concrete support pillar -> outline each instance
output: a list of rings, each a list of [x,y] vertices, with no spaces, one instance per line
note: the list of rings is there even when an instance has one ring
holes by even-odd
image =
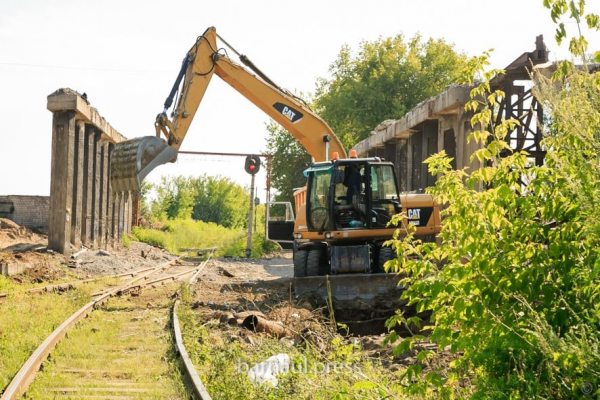
[[[52,137],[51,179],[48,247],[67,256],[70,252],[71,219],[72,217],[74,166],[75,138],[75,111],[55,112],[53,116]]]
[[[105,249],[107,248],[106,239],[107,234],[106,229],[107,211],[107,207],[109,195],[108,186],[108,176],[109,172],[108,159],[109,143],[102,141],[100,147],[100,163],[101,167],[100,172],[100,184],[99,229],[98,246]]]
[[[410,174],[409,172],[410,170],[408,162],[408,139],[401,139],[396,142],[396,149],[397,155],[396,155],[398,175],[398,186],[400,192],[406,192],[408,189],[408,178]]]
[[[84,156],[83,165],[84,163],[83,174],[83,187],[82,210],[82,218],[83,218],[81,239],[86,247],[91,247],[92,245],[91,237],[92,227],[92,213],[93,185],[94,138],[95,128],[90,125],[85,125]]]
[[[385,157],[384,155],[385,160],[390,162],[394,164],[395,165],[397,164],[396,155],[396,142],[395,140],[391,140],[387,142],[386,142],[384,147],[385,151]]]
[[[124,226],[123,235],[129,235],[129,229],[131,218],[131,195],[128,191],[125,195],[125,201],[124,222]]]
[[[108,176],[107,185],[107,200],[106,227],[106,240],[107,248],[114,248],[114,235],[113,231],[114,221],[114,196],[112,192],[112,189],[110,180],[110,176]],[[112,152],[114,145],[109,143],[108,147],[107,162],[109,167],[108,170],[110,175],[110,163]]]
[[[92,198],[92,217],[91,240],[92,247],[96,248],[98,247],[99,227],[100,203],[100,187],[101,165],[101,148],[100,144],[101,136],[98,134],[94,134],[94,150],[92,154],[93,162],[93,166],[92,177],[93,181]]]
[[[119,211],[118,213],[119,203],[119,197],[117,193],[111,193],[111,200],[112,204],[111,213],[111,229],[110,233],[111,241],[111,247],[117,247],[118,227],[118,219]]]
[[[459,130],[458,118],[453,116],[449,117],[443,117],[439,119],[438,140],[438,152],[443,150],[446,152],[447,156],[452,158],[451,164],[453,169],[456,170],[458,165],[459,165],[457,157],[457,133]]]
[[[118,213],[118,226],[116,239],[118,247],[121,243],[124,228],[125,204],[125,193],[120,193],[118,197],[118,202],[119,206]]]
[[[81,247],[81,238],[82,226],[84,225],[83,204],[84,168],[84,157],[85,153],[84,149],[85,139],[85,125],[84,121],[76,121],[75,139],[74,146],[74,164],[73,187],[71,228],[70,241],[77,249]]]
[[[410,136],[411,154],[411,185],[408,190],[412,191],[424,188],[422,181],[423,174],[422,176],[423,136],[423,131],[417,131]]]
[[[414,170],[413,169],[413,139],[414,133],[411,133],[408,138],[406,143],[407,147],[407,168],[406,191],[412,191]]]
[[[422,145],[421,184],[422,188],[430,187],[434,185],[437,178],[436,176],[432,176],[428,171],[428,165],[422,162],[438,151],[438,120],[428,120],[423,123],[423,129],[422,133],[423,139]]]

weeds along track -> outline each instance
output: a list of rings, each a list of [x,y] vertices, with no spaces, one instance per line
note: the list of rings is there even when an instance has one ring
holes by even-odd
[[[187,368],[185,349],[174,344],[175,338],[181,338],[180,332],[172,332],[170,328],[179,326],[170,314],[175,312],[173,301],[181,284],[176,282],[185,278],[191,282],[204,267],[208,260],[199,265],[186,264],[176,259],[140,274],[125,284],[105,292],[96,293],[96,298],[77,311],[61,324],[33,353],[6,388],[0,400],[22,398],[95,398],[112,399],[141,398],[170,399],[189,398],[190,394],[202,399],[210,399],[192,366]],[[179,365],[184,365],[184,372],[192,383],[185,387]],[[182,355],[182,364],[177,359],[178,353]]]

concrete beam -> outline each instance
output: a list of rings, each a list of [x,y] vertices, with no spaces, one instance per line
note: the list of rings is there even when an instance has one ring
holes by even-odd
[[[31,268],[31,264],[27,263],[17,263],[19,264],[11,263],[7,263],[5,264],[0,264],[0,273],[5,276],[11,276],[24,273],[26,270]]]
[[[416,126],[430,119],[437,119],[443,116],[450,115],[457,115],[464,106],[470,99],[470,92],[472,87],[455,85],[448,88],[442,93],[419,104],[402,118],[397,120],[389,120],[378,126],[374,131],[370,137],[360,142],[352,148],[357,151],[359,157],[365,157],[371,149],[378,148],[384,146],[387,141],[397,138],[404,139],[408,139]]]
[[[76,112],[78,120],[82,120],[96,127],[102,136],[102,139],[114,143],[126,140],[126,138],[113,128],[98,112],[95,108],[89,106],[89,102],[85,99],[77,92],[68,88],[62,88],[47,96],[47,110],[54,112],[61,112],[71,110]]]

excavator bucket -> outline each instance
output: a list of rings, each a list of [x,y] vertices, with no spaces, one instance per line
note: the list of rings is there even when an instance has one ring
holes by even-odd
[[[172,147],[167,145],[162,139],[154,136],[147,136],[124,141],[116,144],[112,153],[110,165],[111,173],[111,183],[113,192],[123,192],[130,191],[139,192],[142,181],[146,175],[159,165],[175,161],[177,157],[177,150]]]

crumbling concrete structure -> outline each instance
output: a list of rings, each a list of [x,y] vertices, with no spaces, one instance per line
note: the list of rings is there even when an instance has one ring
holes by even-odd
[[[423,102],[406,114],[402,119],[385,121],[376,127],[370,137],[358,143],[354,148],[360,157],[381,157],[395,164],[401,192],[417,191],[434,184],[436,177],[429,174],[423,161],[432,154],[445,150],[449,156],[454,158],[452,167],[460,169],[467,166],[474,168],[479,166],[479,160],[470,161],[470,155],[480,147],[473,141],[467,143],[467,137],[472,131],[470,120],[473,114],[464,111],[464,106],[470,99],[471,86],[449,86],[439,95]]]
[[[64,254],[69,254],[72,248],[78,249],[83,245],[89,248],[98,248],[109,249],[119,242],[123,234],[131,234],[132,196],[129,194],[113,194],[110,186],[110,157],[115,144],[126,139],[101,117],[97,110],[90,106],[85,96],[69,89],[60,89],[48,96],[47,109],[53,112],[52,133],[52,152],[48,247]]]
[[[455,170],[468,167],[472,170],[479,168],[481,163],[476,159],[470,161],[472,154],[483,146],[474,141],[466,142],[473,129],[471,125],[472,112],[465,112],[464,107],[469,100],[472,87],[454,85],[449,87],[440,94],[423,102],[410,111],[402,119],[385,121],[378,125],[368,138],[358,143],[354,148],[360,157],[381,157],[395,164],[400,191],[405,192],[417,191],[434,185],[437,178],[428,173],[427,165],[422,162],[433,154],[443,150],[453,159],[452,165]],[[513,131],[508,133],[506,140],[513,150],[524,150],[528,152],[533,163],[542,165],[545,153],[541,144],[542,136],[540,125],[543,114],[542,107],[532,95],[531,69],[535,69],[547,76],[555,70],[555,66],[548,62],[548,52],[541,35],[536,38],[536,49],[531,52],[525,52],[505,68],[506,73],[493,79],[491,83],[491,90],[503,90],[507,95],[499,104],[500,113],[506,118],[515,118],[521,123]]]

